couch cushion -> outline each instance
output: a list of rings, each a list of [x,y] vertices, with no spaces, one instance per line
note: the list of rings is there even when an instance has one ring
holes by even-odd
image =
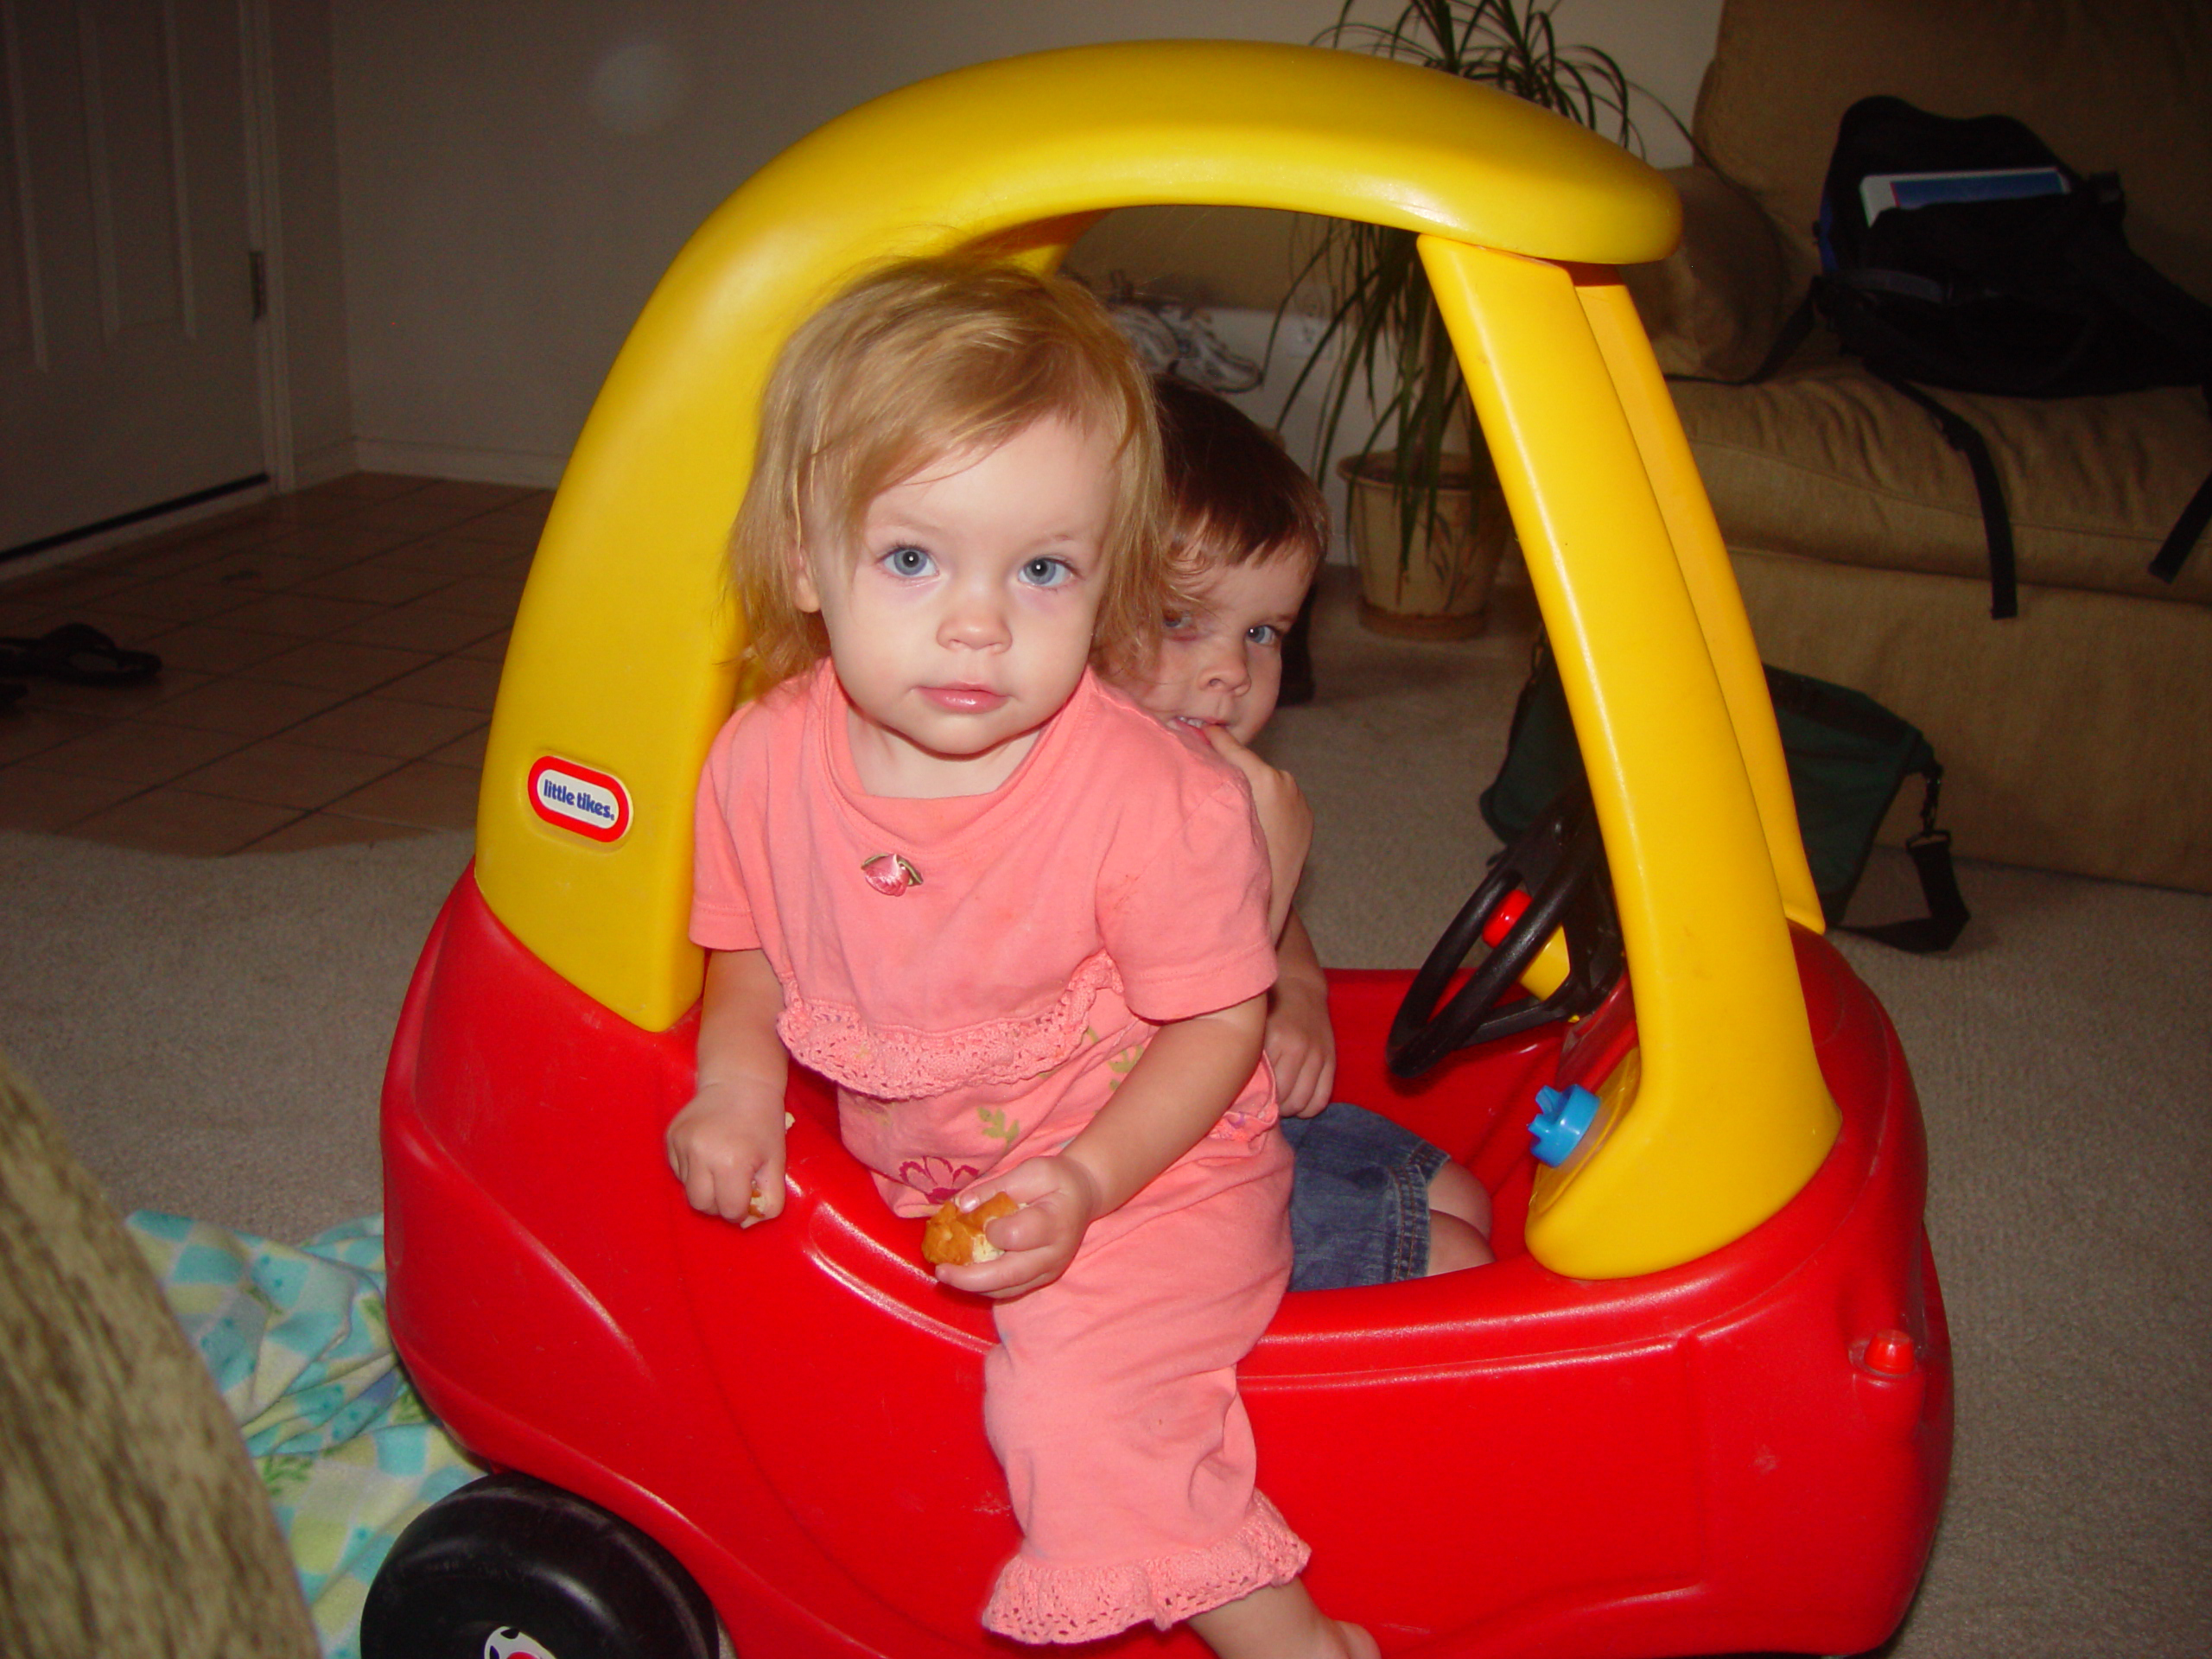
[[[1940,815],[1961,856],[2212,892],[2212,840],[2201,833],[2212,809],[2212,608],[2023,584],[2017,623],[1992,623],[1985,582],[1843,566],[1739,550],[1732,557],[1748,614],[1764,660],[1862,690],[1922,728],[1945,767]],[[1921,790],[1908,784],[1883,831],[1891,845],[1916,828]]]
[[[1662,261],[1620,268],[1663,372],[1739,379],[1758,369],[1803,291],[1803,283],[1777,228],[1753,198],[1701,165],[1668,169],[1665,174],[1682,198],[1683,234],[1677,249]]]
[[[1693,130],[1715,166],[1751,190],[1789,232],[1803,275],[1813,267],[1812,225],[1840,115],[1860,97],[1888,92],[1943,116],[2011,115],[2024,121],[2068,163],[2085,173],[2117,170],[2130,201],[2126,231],[2134,249],[2177,283],[2212,302],[2212,4],[2197,0],[1726,0],[1713,60],[1700,90]]]
[[[1850,360],[1807,349],[1802,362],[1764,385],[1736,388],[1678,382],[1672,390],[1726,540],[1732,545],[1869,566],[1971,576],[1986,574],[1986,542],[1971,473],[1923,410]],[[2212,549],[2200,544],[2171,587],[2145,569],[2193,492],[2212,471],[2212,418],[2199,391],[2167,389],[2110,397],[2037,401],[1937,393],[1983,433],[1997,461],[2012,524],[2020,582],[2212,604]]]

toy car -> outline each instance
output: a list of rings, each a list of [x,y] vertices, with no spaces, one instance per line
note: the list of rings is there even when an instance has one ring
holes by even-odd
[[[720,569],[769,361],[808,310],[871,257],[975,243],[1048,265],[1098,213],[1143,202],[1223,203],[1306,211],[1413,228],[1471,385],[1561,671],[1589,784],[1510,850],[1422,972],[1335,974],[1340,1096],[1392,1114],[1468,1161],[1495,1192],[1497,1265],[1430,1281],[1291,1296],[1241,1371],[1268,1493],[1313,1548],[1313,1592],[1397,1654],[1564,1658],[1871,1648],[1897,1625],[1923,1567],[1948,1470],[1951,1395],[1944,1314],[1922,1228],[1924,1147],[1910,1075],[1882,1008],[1824,938],[1770,704],[1728,562],[1647,343],[1612,267],[1668,251],[1679,208],[1657,174],[1564,120],[1450,78],[1338,51],[1183,41],[1077,48],[963,70],[876,100],[810,136],[741,188],[679,255],[614,366],[555,501],[511,643],[484,774],[477,855],[428,940],[395,1039],[384,1103],[392,1335],[427,1403],[497,1474],[426,1512],[386,1561],[363,1623],[369,1659],[504,1653],[706,1656],[721,1629],[747,1659],[993,1653],[976,1615],[1017,1535],[980,1420],[988,1306],[940,1287],[838,1138],[827,1085],[795,1076],[786,1213],[747,1230],[691,1212],[664,1160],[663,1128],[690,1093],[701,954],[686,942],[693,785],[711,734],[749,686]],[[1433,1011],[1485,926],[1496,947],[1440,1014]],[[1197,1653],[1195,1637],[1136,1631],[1108,1649]],[[1567,960],[1524,995],[1555,934]]]

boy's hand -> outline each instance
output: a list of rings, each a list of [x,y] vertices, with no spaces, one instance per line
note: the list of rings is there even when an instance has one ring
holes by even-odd
[[[1243,773],[1249,785],[1256,815],[1268,855],[1274,893],[1269,917],[1273,936],[1281,935],[1313,840],[1313,814],[1294,776],[1268,764],[1222,726],[1209,725],[1203,729],[1214,751]]]
[[[1014,1300],[1053,1282],[1066,1270],[1101,1205],[1096,1180],[1079,1161],[1064,1155],[1028,1159],[1003,1175],[982,1180],[958,1196],[963,1210],[1003,1191],[1022,1206],[1016,1212],[988,1223],[984,1235],[1005,1254],[989,1262],[960,1267],[940,1265],[935,1269],[940,1281],[950,1287],[999,1300]]]
[[[1280,977],[1271,995],[1263,1046],[1275,1078],[1280,1113],[1286,1116],[1306,1117],[1319,1114],[1330,1102],[1336,1063],[1334,1036],[1328,1013],[1325,988],[1287,971]]]
[[[785,1203],[785,1118],[780,1093],[741,1082],[716,1082],[705,1085],[671,1122],[665,1137],[668,1159],[693,1208],[746,1226],[779,1215]]]

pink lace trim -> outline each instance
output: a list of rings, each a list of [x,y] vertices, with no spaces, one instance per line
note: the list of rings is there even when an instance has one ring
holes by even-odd
[[[1161,1630],[1268,1586],[1289,1583],[1302,1573],[1311,1554],[1266,1497],[1255,1491],[1244,1521],[1236,1532],[1213,1546],[1170,1555],[1096,1567],[1055,1567],[1018,1554],[1002,1570],[982,1618],[986,1629],[1028,1643],[1075,1643],[1107,1637],[1147,1619]]]
[[[884,1100],[927,1098],[962,1087],[1019,1084],[1039,1077],[1067,1060],[1082,1046],[1087,1015],[1102,991],[1121,992],[1121,981],[1114,962],[1102,950],[1081,963],[1060,996],[1048,1007],[1033,1015],[989,1020],[955,1031],[931,1032],[869,1024],[856,1007],[806,1000],[786,983],[785,1007],[776,1024],[778,1031],[794,1058],[858,1094]]]

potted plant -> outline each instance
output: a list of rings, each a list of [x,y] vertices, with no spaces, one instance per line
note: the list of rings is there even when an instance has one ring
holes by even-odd
[[[1348,526],[1362,566],[1363,621],[1379,631],[1437,638],[1467,637],[1481,630],[1493,575],[1511,533],[1485,446],[1477,442],[1468,390],[1417,253],[1415,232],[1345,220],[1326,220],[1293,288],[1293,298],[1316,272],[1327,282],[1332,306],[1286,399],[1286,410],[1333,347],[1338,355],[1324,378],[1318,460],[1332,453],[1352,391],[1363,389],[1376,416],[1362,449],[1338,463],[1348,486]],[[1630,144],[1637,135],[1628,111],[1629,84],[1618,62],[1597,47],[1558,45],[1552,17],[1560,0],[1406,0],[1389,24],[1357,21],[1367,0],[1346,0],[1338,19],[1315,43],[1364,49],[1510,92]]]

